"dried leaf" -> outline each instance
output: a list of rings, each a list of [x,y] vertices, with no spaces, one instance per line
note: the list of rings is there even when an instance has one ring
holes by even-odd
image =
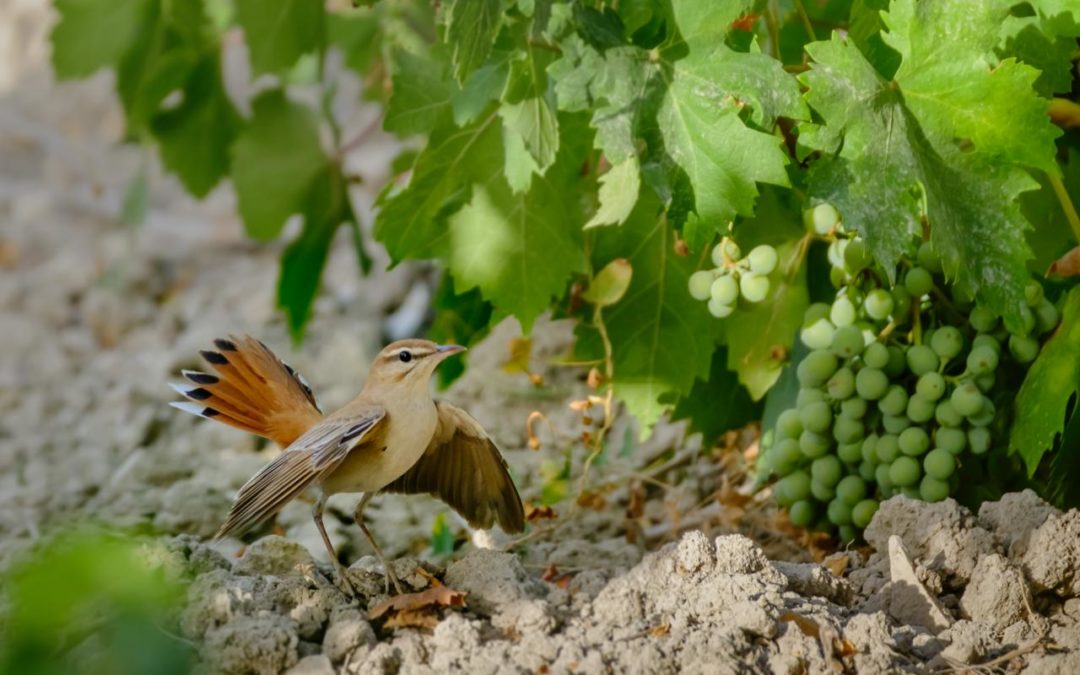
[[[821,629],[820,625],[814,620],[789,610],[780,616],[780,620],[784,622],[794,622],[805,635],[812,637],[816,639],[820,639]]]
[[[835,576],[841,578],[849,565],[850,559],[846,553],[842,552],[838,552],[825,558],[822,562],[822,566]]]
[[[639,480],[634,480],[630,486],[630,493],[626,513],[627,518],[634,519],[641,518],[644,514],[646,499],[646,495],[643,482]]]
[[[653,637],[662,637],[668,635],[670,631],[670,624],[666,622],[665,623],[659,624],[649,629],[649,635]]]
[[[558,569],[554,563],[549,563],[545,569],[541,577],[543,581],[549,582],[556,578],[559,574]]]
[[[1046,276],[1053,276],[1065,278],[1080,275],[1080,246],[1072,249],[1058,260],[1051,264],[1047,272]]]
[[[450,607],[464,607],[466,593],[452,589],[444,585],[438,585],[416,593],[409,593],[396,596],[380,604],[368,612],[368,620],[375,620],[385,615],[392,610],[396,612],[412,611],[427,607],[443,606]]]
[[[418,609],[403,610],[391,616],[384,625],[384,628],[390,629],[407,628],[416,628],[433,629],[438,624],[439,618],[437,613],[431,606]]]
[[[556,512],[550,505],[536,506],[531,503],[526,503],[524,508],[526,520],[531,523],[534,523],[541,520],[558,518]]]
[[[603,376],[597,368],[593,366],[588,373],[586,383],[592,389],[597,389],[603,381]]]
[[[509,357],[502,367],[505,372],[510,373],[529,373],[529,368],[531,353],[531,339],[523,337],[519,337],[510,340],[509,347]]]

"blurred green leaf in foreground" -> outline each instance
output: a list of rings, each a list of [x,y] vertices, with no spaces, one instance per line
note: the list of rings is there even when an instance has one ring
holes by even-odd
[[[0,673],[27,675],[169,675],[189,672],[194,654],[185,642],[169,633],[166,627],[173,608],[182,597],[182,587],[166,579],[164,570],[151,564],[135,542],[112,536],[75,533],[60,536],[34,551],[3,574],[2,583],[5,605],[0,626]]]

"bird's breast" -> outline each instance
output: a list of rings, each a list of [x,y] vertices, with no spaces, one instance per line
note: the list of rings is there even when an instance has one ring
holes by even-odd
[[[414,403],[386,406],[386,416],[375,431],[348,454],[341,464],[321,485],[327,494],[365,492],[377,492],[401,476],[417,462],[428,446],[436,430],[438,415],[433,401],[429,398]]]

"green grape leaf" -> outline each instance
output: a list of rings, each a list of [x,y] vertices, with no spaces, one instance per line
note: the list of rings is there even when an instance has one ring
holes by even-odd
[[[1043,347],[1037,359],[1033,362],[1015,399],[1015,418],[1009,438],[1009,451],[1020,455],[1026,465],[1029,477],[1036,471],[1044,454],[1053,448],[1056,438],[1064,429],[1068,406],[1080,393],[1080,288],[1073,288],[1066,297],[1062,314],[1062,322]],[[1074,409],[1073,416],[1080,414]]]
[[[217,53],[212,53],[195,68],[190,77],[180,106],[156,115],[151,121],[151,132],[159,143],[163,162],[168,169],[177,175],[190,193],[199,198],[204,197],[229,171],[230,162],[228,153],[239,131],[241,122],[228,97],[221,79],[221,66]]]
[[[448,114],[456,88],[446,72],[445,62],[434,54],[430,56],[415,54],[399,49],[393,52],[393,89],[384,118],[384,128],[400,135],[425,134],[433,130],[444,115]]]
[[[923,210],[930,223],[932,240],[944,262],[946,274],[1013,325],[1018,321],[1027,275],[1023,262],[1031,256],[1022,232],[1029,227],[1019,210],[1017,195],[1036,186],[1032,178],[1009,158],[1030,163],[1035,154],[1028,148],[1017,150],[1013,141],[998,137],[1002,125],[1021,119],[1032,126],[1033,146],[1039,146],[1049,123],[1043,111],[1038,122],[1027,118],[1031,100],[1038,100],[1027,81],[1027,93],[1004,109],[977,107],[981,114],[1002,119],[975,123],[968,138],[979,138],[984,147],[964,151],[952,135],[971,113],[962,111],[950,118],[942,97],[929,92],[933,80],[921,76],[919,65],[946,78],[963,71],[976,80],[967,87],[994,86],[994,73],[1003,72],[1001,83],[1004,87],[1010,74],[1020,74],[1018,63],[979,74],[977,69],[934,69],[943,58],[962,62],[965,52],[943,51],[914,26],[920,25],[915,19],[894,19],[890,25],[908,27],[919,40],[893,33],[889,41],[904,57],[895,83],[885,82],[854,45],[838,37],[806,46],[815,63],[805,76],[808,102],[843,140],[838,152],[816,162],[810,174],[811,197],[834,203],[847,223],[860,231],[875,257],[886,270],[894,270],[901,256],[914,252],[914,241],[921,235]],[[1004,107],[1007,102],[998,95],[987,92],[988,100]],[[909,96],[903,87],[908,79],[916,83],[916,92]],[[852,98],[873,102],[872,106],[849,106]],[[945,92],[962,86],[950,80],[941,84]],[[957,92],[960,101],[970,101],[970,91]],[[1013,128],[1013,138],[1025,138],[1025,133]],[[905,3],[897,1],[893,11]]]
[[[545,69],[552,59],[545,53],[541,54],[527,46],[522,57],[510,62],[510,69],[499,112],[503,124],[504,138],[508,139],[507,147],[516,147],[519,143],[510,136],[517,136],[532,160],[532,167],[519,165],[514,166],[508,161],[508,174],[513,170],[519,178],[511,184],[517,192],[527,187],[530,174],[542,175],[555,160],[559,145],[559,135],[558,120],[553,103],[547,93],[547,78]],[[515,154],[508,153],[507,160],[519,158]]]
[[[585,229],[605,225],[618,225],[625,221],[631,212],[638,198],[640,183],[640,174],[637,156],[631,156],[611,168],[600,177],[599,199],[600,207],[590,220],[585,225]]]
[[[1021,17],[1007,16],[1001,27],[1001,41],[997,51],[1002,58],[1013,57],[1037,69],[1039,73],[1034,85],[1035,90],[1044,97],[1051,97],[1056,93],[1068,93],[1072,88],[1072,55],[1076,45],[1076,36],[1080,31],[1071,31],[1061,34],[1051,28],[1043,18],[1038,16]]]
[[[1050,265],[1067,253],[1075,244],[1075,239],[1061,203],[1047,177],[1044,173],[1036,176],[1040,186],[1037,191],[1026,192],[1021,195],[1021,206],[1025,217],[1032,223],[1033,227],[1027,238],[1034,255],[1028,266],[1031,272],[1041,275],[1046,273]],[[1062,185],[1074,203],[1080,203],[1080,152],[1074,149],[1069,151],[1066,160],[1060,164]]]
[[[378,14],[366,8],[358,11],[340,12],[330,12],[327,16],[327,38],[330,43],[337,46],[343,54],[345,65],[356,73],[367,73],[371,65],[379,55],[381,27]]]
[[[285,312],[290,333],[295,344],[300,342],[316,295],[331,243],[340,223],[356,220],[348,200],[347,183],[338,165],[324,164],[323,168],[309,184],[309,192],[303,204],[303,227],[299,236],[287,247],[282,256],[278,288],[278,304]]]
[[[704,304],[691,298],[687,291],[688,278],[695,268],[692,260],[674,254],[674,228],[662,212],[660,203],[654,195],[643,195],[621,228],[602,228],[595,230],[594,266],[599,267],[616,258],[627,258],[634,271],[628,292],[618,303],[603,310],[602,317],[611,340],[614,370],[613,384],[616,397],[623,402],[639,422],[642,436],[652,429],[664,411],[672,406],[677,398],[690,394],[696,379],[708,378],[711,358],[722,330],[722,323],[709,315]],[[603,343],[596,329],[583,321],[578,328],[577,355],[583,359],[603,359]]]
[[[672,421],[687,419],[691,431],[702,433],[706,447],[712,446],[727,431],[741,428],[761,417],[763,404],[753,401],[738,381],[736,374],[727,369],[727,350],[720,346],[713,353],[707,379],[697,378],[688,394],[679,398],[672,413]]]
[[[311,0],[235,0],[237,22],[244,30],[245,40],[248,46],[252,68],[255,74],[279,72],[292,66],[303,55],[315,50],[323,42],[325,14],[323,3]]]
[[[403,189],[392,185],[380,195],[378,202],[379,210],[375,224],[375,237],[383,243],[394,263],[407,258],[437,258],[439,250],[434,241],[445,232],[445,222],[439,217],[456,209],[466,200],[471,183],[489,178],[503,169],[503,150],[497,116],[492,116],[464,128],[445,126],[432,133],[427,146],[416,158],[409,183]]]
[[[497,100],[505,89],[509,71],[509,52],[503,52],[504,58],[493,58],[484,66],[472,72],[455,95],[452,104],[454,123],[459,126],[465,126],[476,120],[484,111],[490,103]]]
[[[454,277],[456,286],[463,291],[478,287],[485,298],[498,308],[514,315],[528,333],[536,317],[550,305],[552,298],[563,294],[571,274],[585,271],[586,266],[581,229],[570,224],[580,221],[578,185],[580,157],[567,147],[548,175],[534,178],[529,191],[514,194],[501,171],[495,170],[486,179],[471,186],[471,197],[466,205],[448,218],[445,232],[433,243]]]
[[[447,22],[445,40],[452,48],[452,59],[454,74],[459,82],[464,82],[468,75],[486,61],[501,27],[504,9],[503,0],[450,0],[446,9]]]
[[[492,323],[493,309],[491,302],[485,301],[477,288],[457,294],[452,275],[444,274],[436,291],[432,303],[436,314],[426,337],[440,344],[458,344],[471,347],[488,334]],[[436,372],[436,380],[439,387],[443,390],[464,373],[467,362],[468,352],[456,358],[445,361]]]
[[[60,79],[85,77],[103,67],[117,65],[121,59],[148,30],[155,19],[158,9],[156,0],[57,0],[55,4],[60,17],[51,34],[53,67]]]
[[[249,235],[257,239],[271,239],[279,234],[288,217],[304,209],[307,197],[317,176],[324,172],[329,161],[320,145],[317,120],[312,110],[306,106],[289,101],[279,88],[261,94],[252,104],[253,114],[233,146],[232,179],[237,192],[238,207]]]

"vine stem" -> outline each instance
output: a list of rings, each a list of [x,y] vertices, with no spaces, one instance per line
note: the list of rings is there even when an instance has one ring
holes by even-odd
[[[1047,173],[1047,177],[1052,187],[1076,239],[1080,244],[1080,217],[1060,177],[1052,174]]]
[[[614,422],[613,399],[614,389],[612,381],[614,372],[613,349],[602,314],[602,306],[597,304],[594,310],[593,322],[599,334],[604,351],[604,374],[606,390],[603,401],[603,422],[595,437],[593,447],[584,464],[578,487],[579,496],[584,491],[591,466],[602,451],[604,447],[605,440]]]

